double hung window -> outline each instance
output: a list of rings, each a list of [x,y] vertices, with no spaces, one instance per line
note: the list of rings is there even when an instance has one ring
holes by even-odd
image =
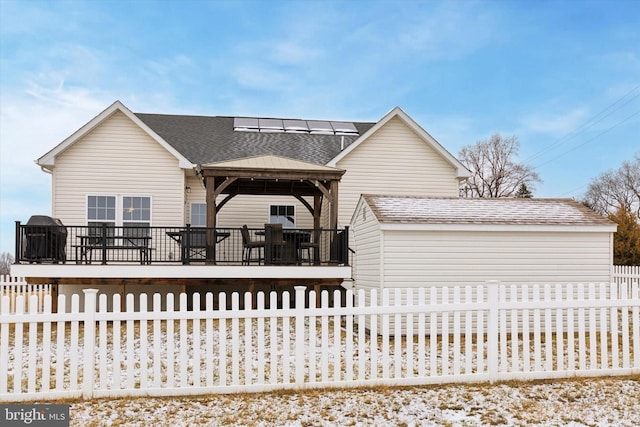
[[[192,203],[191,206],[190,225],[196,227],[206,227],[206,203]]]
[[[89,229],[88,232],[91,244],[102,244],[103,226],[106,231],[107,245],[113,245],[115,229],[113,228],[116,224],[116,196],[88,196],[87,205],[87,216]]]
[[[151,202],[149,197],[145,197],[123,196],[122,203],[123,208],[122,217],[124,245],[146,246],[146,238],[150,237],[149,230],[151,218]]]
[[[124,246],[136,246],[145,245],[150,235],[151,213],[151,198],[147,196],[124,196],[102,195],[89,195],[87,199],[87,219],[89,227],[89,235],[93,244],[102,244],[102,236],[106,228],[106,245],[117,245],[120,240]]]

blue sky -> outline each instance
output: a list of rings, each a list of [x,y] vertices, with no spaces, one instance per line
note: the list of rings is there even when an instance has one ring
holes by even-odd
[[[26,221],[33,214],[51,214],[51,180],[33,162],[117,99],[136,112],[212,115],[243,115],[375,121],[398,105],[456,156],[460,148],[498,132],[519,137],[521,144],[520,160],[534,166],[544,181],[533,193],[538,197],[581,197],[591,179],[640,153],[640,1],[396,1],[299,1],[295,2],[221,1],[0,1],[0,252],[13,252],[14,220]]]

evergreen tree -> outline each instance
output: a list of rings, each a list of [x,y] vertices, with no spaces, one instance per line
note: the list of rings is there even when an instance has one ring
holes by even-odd
[[[522,183],[518,189],[518,190],[515,196],[517,198],[532,198],[533,196],[532,192],[529,189],[525,183]]]
[[[617,209],[615,213],[609,214],[609,218],[618,224],[617,232],[614,235],[614,264],[619,265],[640,265],[640,224],[635,214],[630,211],[623,205]]]

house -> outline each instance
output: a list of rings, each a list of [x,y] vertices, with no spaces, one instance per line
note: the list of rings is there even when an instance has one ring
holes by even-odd
[[[58,283],[60,292],[75,293],[82,287],[98,287],[104,293],[138,292],[154,285],[153,291],[176,292],[193,285],[202,290],[255,290],[302,283],[313,285],[338,285],[351,278],[347,225],[362,193],[441,197],[457,197],[460,182],[469,176],[469,171],[400,108],[395,108],[375,123],[240,117],[209,117],[134,113],[117,101],[36,161],[52,178],[52,217],[60,220],[68,234],[58,238],[56,251],[46,246],[52,244],[41,230],[25,224],[17,224],[17,263],[11,273],[29,278],[32,283]],[[288,236],[295,230],[311,232],[321,229],[323,234],[296,243],[297,250],[310,243],[312,255],[307,251],[305,262],[277,264],[248,262],[240,228],[245,224],[257,241],[267,242],[264,224],[281,224]],[[257,249],[258,259],[269,260],[265,251],[271,244]],[[200,242],[190,238],[192,228],[200,230]],[[62,251],[65,257],[51,256]]]
[[[612,275],[613,234],[616,229],[615,223],[571,199],[479,199],[362,195],[352,217],[353,238],[351,244],[356,254],[357,275],[356,286],[362,289],[454,285],[472,285],[491,280],[499,280],[511,284],[581,283],[610,282]]]

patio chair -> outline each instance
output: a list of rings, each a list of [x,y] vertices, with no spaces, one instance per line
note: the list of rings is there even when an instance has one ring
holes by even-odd
[[[265,243],[269,245],[267,252],[269,256],[268,262],[274,264],[284,263],[286,261],[283,257],[284,253],[284,248],[286,244],[284,237],[283,227],[282,224],[275,223],[273,224],[265,224]]]
[[[321,233],[321,229],[318,228],[313,230],[311,234],[311,238],[307,241],[300,241],[298,248],[298,256],[300,263],[306,260],[309,265],[319,263],[320,237]],[[302,256],[306,253],[306,257]]]
[[[242,265],[248,265],[253,261],[257,261],[259,265],[264,259],[265,242],[252,240],[247,226],[246,224],[242,226],[241,230],[243,245],[243,258]],[[258,252],[258,258],[252,258],[252,253],[255,248]]]

